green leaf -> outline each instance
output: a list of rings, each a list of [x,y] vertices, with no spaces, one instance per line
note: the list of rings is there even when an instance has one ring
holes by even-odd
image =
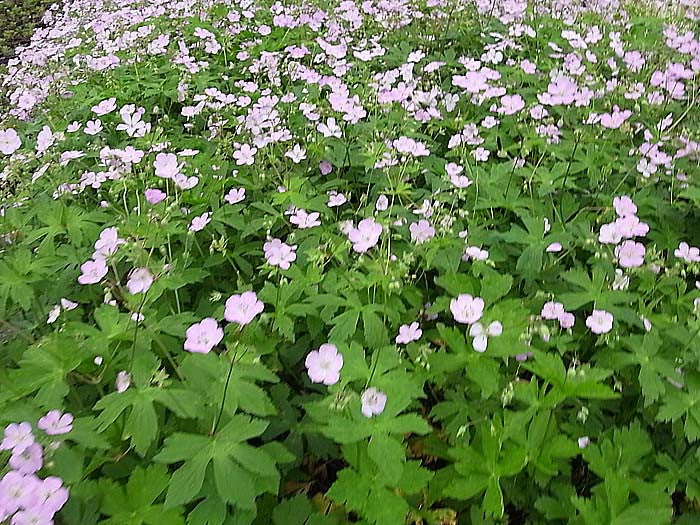
[[[208,450],[204,450],[196,455],[191,459],[187,461],[172,475],[167,494],[165,504],[165,508],[171,508],[192,501],[197,495],[202,487],[208,465],[211,459]]]

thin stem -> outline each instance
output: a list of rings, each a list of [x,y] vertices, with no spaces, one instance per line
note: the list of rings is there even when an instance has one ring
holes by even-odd
[[[216,432],[220,423],[222,417],[228,390],[229,385],[233,367],[235,360],[235,353],[231,361],[225,384],[224,390],[220,407],[217,417],[214,422],[210,435],[214,435]]]

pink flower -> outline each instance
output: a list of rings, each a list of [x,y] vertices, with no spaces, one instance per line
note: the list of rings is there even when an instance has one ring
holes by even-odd
[[[487,260],[489,256],[489,252],[486,250],[476,246],[467,246],[461,260],[467,262],[470,260],[479,261],[483,261]]]
[[[127,288],[131,294],[146,293],[151,286],[154,280],[153,276],[147,268],[136,268],[131,273],[127,284]]]
[[[614,106],[612,113],[605,113],[600,116],[600,124],[604,127],[610,129],[616,129],[620,127],[632,114],[632,110],[628,110],[620,111],[619,106]]]
[[[129,373],[122,369],[117,375],[115,382],[115,386],[117,393],[122,393],[126,391],[129,387],[131,383],[131,379]]]
[[[364,253],[377,244],[382,232],[382,226],[376,222],[373,218],[366,218],[359,222],[357,227],[350,230],[348,237],[353,246],[353,250],[358,253]]]
[[[46,415],[39,419],[37,424],[38,428],[42,430],[49,435],[61,435],[72,431],[73,415],[69,413],[63,414],[58,410],[51,410]]]
[[[91,120],[87,122],[84,129],[84,133],[88,135],[93,136],[99,134],[103,129],[102,123],[101,123],[100,119],[94,119],[96,120]]]
[[[506,115],[512,115],[516,113],[525,107],[525,103],[522,97],[516,94],[517,95],[505,95],[500,99],[501,103],[501,107],[498,108],[498,113]]]
[[[254,157],[258,150],[254,147],[252,147],[244,143],[238,150],[234,151],[232,155],[235,160],[237,165],[252,165],[254,162]]]
[[[225,201],[230,204],[235,204],[241,202],[245,199],[245,188],[232,188],[224,198]]]
[[[53,476],[49,476],[36,485],[34,496],[41,508],[53,513],[58,512],[66,502],[68,498],[68,490],[63,486],[60,478]]]
[[[29,507],[25,510],[19,511],[13,516],[12,525],[54,525],[53,515],[50,510],[42,507]]]
[[[192,219],[189,228],[190,231],[195,232],[201,231],[211,220],[210,216],[211,214],[210,212],[206,212]]]
[[[125,243],[124,239],[119,238],[117,227],[109,227],[102,231],[99,238],[94,245],[95,251],[93,254],[93,258],[97,260],[105,258],[116,253],[119,246]]]
[[[643,244],[635,242],[636,241],[627,240],[615,248],[615,255],[619,260],[620,266],[624,268],[633,268],[642,266],[644,262],[645,248]]]
[[[337,207],[341,206],[347,202],[347,197],[343,194],[337,192],[333,190],[328,193],[329,196],[327,204],[328,207]]]
[[[559,317],[565,313],[564,307],[562,303],[551,301],[545,303],[540,314],[543,319],[553,320],[554,319],[559,319]]]
[[[591,315],[586,318],[586,325],[594,334],[602,334],[607,333],[612,329],[613,323],[613,315],[607,311],[594,309]]]
[[[696,247],[690,247],[688,243],[684,242],[681,242],[678,248],[674,250],[674,255],[678,258],[683,260],[689,263],[696,262],[700,262],[700,248]]]
[[[515,356],[517,362],[524,362],[534,355],[533,352],[523,352],[525,353],[520,353]]]
[[[223,338],[223,331],[219,326],[216,320],[212,318],[205,318],[200,322],[194,324],[187,329],[186,334],[186,340],[184,344],[184,350],[195,353],[209,353],[214,347],[220,343]]]
[[[0,130],[0,153],[6,155],[10,155],[20,148],[22,143],[20,137],[14,129],[11,128],[6,130]]]
[[[263,312],[264,308],[264,303],[258,300],[256,293],[252,291],[247,291],[243,293],[230,296],[226,302],[225,312],[224,316],[227,321],[236,323],[242,326],[249,324],[256,316]]]
[[[181,166],[178,164],[178,160],[176,155],[172,153],[158,153],[154,162],[155,175],[162,178],[171,179],[180,173]]]
[[[38,485],[38,478],[33,475],[26,475],[16,471],[9,471],[4,475],[0,481],[1,506],[0,511],[0,518],[4,519],[21,508],[33,508],[36,504],[36,492]]]
[[[611,223],[602,225],[600,231],[598,239],[600,243],[609,244],[617,244],[622,238],[622,236],[618,230],[615,223]]]
[[[327,175],[331,173],[333,168],[331,163],[325,160],[324,160],[319,163],[319,170],[323,176]]]
[[[461,294],[456,298],[452,299],[450,303],[450,309],[454,318],[458,323],[467,324],[472,324],[476,322],[482,317],[484,308],[484,302],[482,298],[478,297],[473,297],[468,294]]]
[[[555,253],[560,252],[563,248],[560,242],[555,242],[548,245],[545,251],[549,253]]]
[[[363,392],[361,396],[361,405],[362,403],[361,411],[364,416],[370,418],[376,415],[380,415],[384,410],[386,405],[387,397],[385,393],[373,387],[370,387]]]
[[[409,325],[407,324],[402,325],[399,329],[399,334],[396,336],[395,341],[398,344],[407,344],[413,341],[416,341],[420,339],[422,335],[422,330],[418,322],[414,322]]]
[[[145,190],[145,195],[146,199],[150,204],[155,205],[159,203],[164,200],[168,196],[164,192],[158,189],[151,189],[153,188]]]
[[[302,148],[301,148],[299,144],[295,144],[292,150],[286,152],[284,156],[289,158],[296,164],[300,163],[302,160],[306,159],[306,151]]]
[[[624,217],[632,215],[636,215],[637,207],[629,196],[623,195],[625,196],[615,197],[614,196],[613,203],[615,210],[619,217]]]
[[[304,209],[297,209],[294,214],[290,218],[290,223],[297,225],[301,229],[307,229],[315,227],[320,225],[321,223],[319,219],[320,213],[318,212],[307,213]]]
[[[435,235],[435,230],[430,224],[427,220],[423,219],[415,223],[412,223],[409,227],[411,238],[416,244],[422,244],[433,238]]]
[[[113,97],[102,101],[98,104],[92,107],[91,110],[98,116],[102,116],[110,113],[115,110],[117,106],[116,103],[116,98]]]
[[[305,360],[305,366],[308,371],[308,376],[313,383],[322,383],[326,385],[332,385],[338,383],[340,376],[340,371],[343,365],[343,357],[337,350],[336,346],[330,343],[326,343],[321,345],[318,350],[311,351],[307,356]]]
[[[566,329],[571,328],[575,325],[575,317],[573,313],[568,312],[564,312],[557,318],[562,329]]]
[[[583,436],[579,438],[578,437],[577,443],[579,448],[581,449],[585,449],[590,444],[590,440],[588,436]]]
[[[36,144],[37,155],[40,156],[50,148],[54,144],[55,138],[49,126],[45,125],[40,132],[37,137],[37,146]]]
[[[104,259],[100,259],[96,260],[90,260],[82,264],[81,267],[82,274],[78,278],[79,284],[95,284],[101,281],[108,272],[108,269]]]
[[[39,470],[43,465],[43,447],[38,443],[33,443],[21,452],[14,450],[8,462],[11,468],[23,474],[32,474]]]
[[[0,445],[0,450],[11,450],[14,452],[22,452],[25,450],[35,442],[34,436],[32,430],[31,424],[27,422],[20,423],[12,423],[7,426],[4,431],[4,438]]]
[[[279,239],[273,239],[273,240],[266,242],[263,247],[266,260],[270,265],[280,267],[282,270],[286,270],[290,268],[290,264],[296,260],[296,245],[291,246],[284,243]]]

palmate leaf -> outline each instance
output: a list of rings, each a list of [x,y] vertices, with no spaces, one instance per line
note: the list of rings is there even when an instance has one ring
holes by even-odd
[[[103,522],[104,525],[158,525],[164,523],[175,525],[184,525],[185,521],[182,515],[182,509],[177,507],[166,510],[162,504],[155,504],[168,485],[170,477],[165,466],[156,464],[144,469],[139,467],[134,470],[124,488],[115,483],[104,480],[100,481],[103,497],[101,511],[110,518]]]
[[[206,436],[194,434],[176,433],[166,439],[163,449],[154,457],[154,461],[171,464],[185,461],[174,473],[169,484],[165,503],[167,508],[190,502],[197,498],[206,480],[211,478],[221,501],[227,502],[244,511],[255,512],[255,498],[264,492],[274,492],[280,480],[276,464],[277,458],[264,447],[256,448],[245,442],[262,434],[268,426],[267,422],[241,415],[234,415],[229,423],[213,436]],[[219,507],[214,501],[206,504],[214,510]]]
[[[95,409],[102,411],[97,418],[98,431],[104,431],[124,412],[128,410],[122,435],[123,439],[131,439],[131,444],[137,453],[144,455],[156,437],[158,429],[158,415],[154,405],[155,401],[164,406],[181,418],[192,418],[197,415],[199,406],[197,397],[192,396],[190,392],[183,389],[162,389],[154,387],[149,387],[144,389],[130,388],[126,392],[109,394],[96,402]]]

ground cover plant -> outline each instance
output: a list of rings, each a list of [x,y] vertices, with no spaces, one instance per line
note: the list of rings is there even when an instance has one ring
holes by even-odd
[[[699,3],[405,0],[282,3],[216,0],[105,1],[75,0],[52,6],[31,41],[7,64],[0,135],[0,384],[1,454],[0,524],[116,524],[435,525],[497,523],[649,524],[697,523],[700,494],[700,215],[698,76],[700,61]]]

